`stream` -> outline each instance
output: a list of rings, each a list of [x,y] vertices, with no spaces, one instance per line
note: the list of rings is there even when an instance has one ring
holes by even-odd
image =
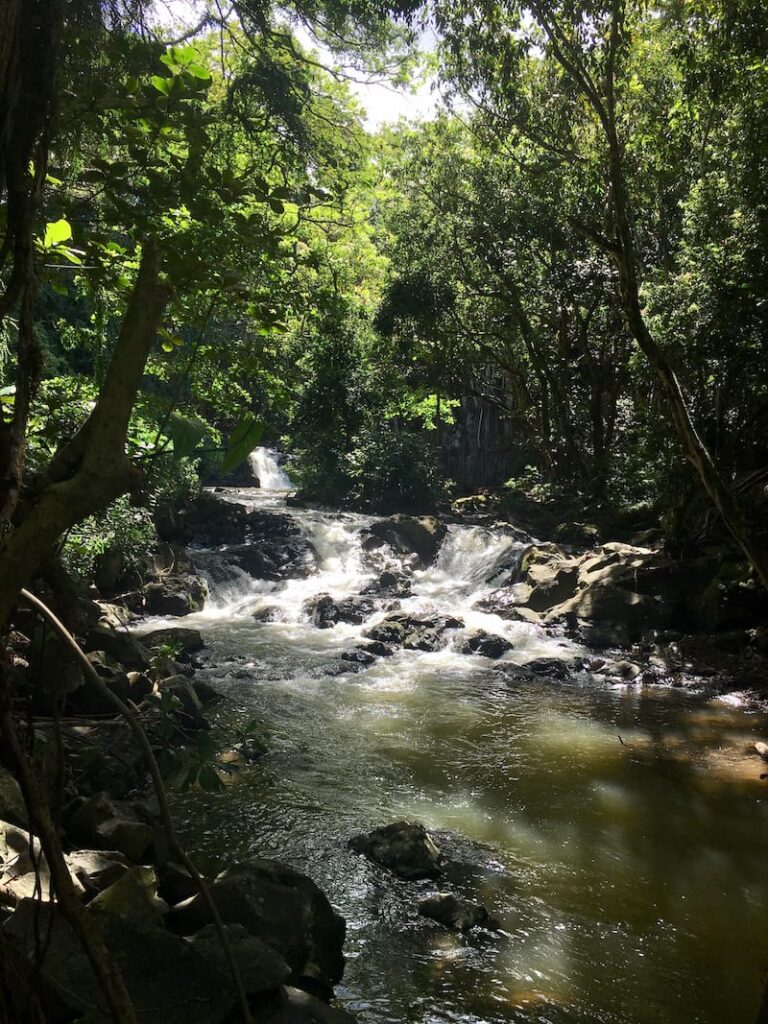
[[[269,749],[263,760],[240,771],[222,794],[193,793],[174,797],[181,833],[203,868],[212,871],[247,855],[279,858],[312,876],[348,921],[347,969],[337,997],[364,1024],[521,1023],[532,1024],[753,1024],[768,958],[768,803],[759,760],[746,754],[752,742],[768,734],[766,717],[702,695],[657,687],[617,686],[583,671],[563,683],[515,676],[515,666],[538,657],[574,658],[587,652],[565,637],[478,610],[484,595],[512,572],[523,546],[512,536],[480,527],[451,526],[433,567],[415,573],[412,595],[398,602],[408,614],[461,616],[465,623],[438,652],[400,650],[358,671],[340,660],[386,612],[377,610],[364,624],[319,629],[308,619],[303,602],[324,592],[337,599],[359,594],[374,577],[361,549],[361,533],[372,520],[366,516],[285,508],[285,477],[269,453],[259,450],[261,489],[230,491],[221,498],[294,517],[318,557],[318,574],[278,583],[210,572],[220,553],[195,551],[196,564],[212,579],[209,605],[182,623],[200,629],[209,648],[203,672],[227,698],[212,718],[229,735],[254,718],[264,723]],[[432,829],[449,860],[441,882],[404,882],[346,849],[350,836],[406,817]],[[417,915],[418,900],[440,888],[482,902],[503,929],[455,934]],[[514,644],[499,662],[459,652],[468,634],[481,628]],[[253,618],[273,608],[278,622]]]

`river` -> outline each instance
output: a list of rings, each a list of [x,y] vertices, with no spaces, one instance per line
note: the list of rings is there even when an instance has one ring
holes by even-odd
[[[360,546],[367,517],[285,508],[283,492],[264,490],[230,492],[226,498],[294,516],[317,553],[319,572],[306,578],[274,584],[235,574],[215,585],[207,609],[183,621],[202,630],[210,650],[205,675],[228,697],[214,723],[229,732],[255,718],[267,729],[269,751],[262,761],[241,771],[222,795],[197,793],[175,797],[182,833],[203,867],[213,870],[244,856],[278,857],[313,876],[348,921],[347,968],[338,999],[365,1024],[520,1023],[532,1024],[753,1024],[768,956],[768,803],[759,760],[746,754],[752,742],[768,733],[766,717],[699,695],[656,687],[616,686],[582,671],[566,682],[516,680],[513,666],[539,656],[575,657],[583,652],[572,642],[531,625],[484,614],[475,606],[514,562],[520,544],[511,537],[477,527],[451,527],[434,566],[416,574],[412,596],[400,602],[406,612],[460,615],[466,624],[442,651],[402,651],[358,672],[324,675],[382,613],[365,623],[318,630],[308,619],[302,604],[321,592],[338,598],[359,593],[372,578]],[[502,930],[453,934],[416,914],[417,899],[436,890],[435,882],[402,882],[346,849],[351,835],[403,818],[420,821],[435,832],[450,861],[439,887],[481,901],[501,923]],[[487,659],[458,652],[467,633],[478,628],[505,636],[515,645],[504,657],[506,677]],[[259,622],[253,613],[276,607],[281,621]]]

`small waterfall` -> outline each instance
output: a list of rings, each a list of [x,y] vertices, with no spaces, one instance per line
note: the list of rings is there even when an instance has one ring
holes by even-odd
[[[478,527],[450,527],[434,565],[418,575],[417,592],[434,599],[439,597],[454,598],[458,594],[466,596],[473,595],[491,583],[497,586],[510,580],[519,567],[522,554],[526,547],[519,539],[502,531]]]
[[[277,453],[273,450],[263,447],[257,447],[250,454],[248,458],[249,465],[254,476],[258,479],[260,488],[267,490],[285,491],[291,489],[293,485],[289,477],[280,466],[277,459]]]

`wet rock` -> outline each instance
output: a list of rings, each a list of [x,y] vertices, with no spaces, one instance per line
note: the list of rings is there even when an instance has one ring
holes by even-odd
[[[351,596],[337,603],[337,615],[338,621],[353,624],[361,624],[372,615],[375,609],[375,602],[369,598],[361,596]]]
[[[225,927],[231,948],[240,973],[246,994],[252,996],[277,988],[289,979],[292,971],[284,957],[261,939],[253,935],[241,925],[228,923]],[[228,973],[228,963],[215,925],[211,924],[204,927],[192,937],[190,944],[194,951],[217,966],[223,975]]]
[[[433,517],[429,516],[417,517],[399,514],[375,523],[369,528],[369,533],[390,545],[395,551],[406,554],[415,553],[424,565],[429,565],[435,560],[447,530],[446,526]]]
[[[286,538],[273,538],[267,543],[260,541],[228,548],[221,557],[228,563],[237,567],[254,578],[276,581],[299,578],[310,575],[316,568],[316,557],[307,540],[300,533]]]
[[[513,644],[505,638],[479,629],[468,638],[462,648],[462,654],[478,654],[491,659],[498,659],[513,648]]]
[[[143,610],[145,614],[163,616],[183,616],[203,609],[208,596],[208,588],[204,578],[194,575],[190,575],[183,578],[169,578],[162,581],[147,584],[143,591]]]
[[[527,662],[518,667],[525,673],[530,673],[536,676],[544,676],[555,679],[562,680],[568,678],[571,673],[571,668],[570,663],[562,659],[541,657]]]
[[[754,745],[754,750],[763,760],[768,761],[768,744],[761,741],[757,741]]]
[[[282,609],[278,606],[268,606],[254,612],[252,617],[256,621],[266,623],[278,622],[283,620],[284,615]]]
[[[482,927],[492,929],[498,928],[498,923],[491,918],[485,907],[449,893],[438,893],[419,902],[418,907],[419,914],[436,921],[451,929],[459,931],[467,931],[475,927]]]
[[[290,967],[292,984],[307,985],[329,995],[343,973],[343,945],[346,927],[344,919],[335,913],[324,894],[310,878],[280,863],[255,859],[236,864],[222,872],[211,885],[213,898],[225,922],[241,925],[284,957]],[[197,895],[173,908],[169,915],[169,926],[178,933],[191,934],[210,922],[207,909],[201,896]]]
[[[135,1008],[139,1024],[219,1024],[224,1021],[234,1002],[226,977],[217,966],[191,948],[187,942],[154,923],[89,909],[89,914],[97,925],[108,948],[119,965],[122,977]],[[55,904],[40,905],[36,900],[27,899],[22,901],[4,926],[3,932],[15,949],[28,958],[34,955],[41,934],[47,936],[40,959],[38,992],[66,1018],[87,1015],[88,1020],[104,1024],[111,1019],[101,990],[79,938],[67,923]]]
[[[400,821],[352,838],[348,844],[350,848],[405,879],[411,880],[435,877],[441,874],[442,855],[440,849],[422,824]]]
[[[503,618],[514,618],[519,607],[527,602],[533,589],[525,584],[519,583],[509,587],[501,587],[491,592],[478,602],[476,606],[479,610],[498,615]]]
[[[307,992],[291,986],[285,986],[280,989],[252,1001],[252,1009],[254,1024],[355,1024],[355,1017],[345,1011],[330,1007],[324,1002]]]
[[[341,659],[346,662],[354,663],[364,667],[372,664],[377,660],[374,654],[363,649],[356,649],[341,654]]]
[[[0,767],[0,820],[22,827],[27,824],[28,817],[22,791],[16,779],[7,769]]]
[[[188,655],[203,649],[205,644],[199,630],[183,627],[169,627],[148,632],[137,635],[143,645],[151,651],[156,651],[161,648],[172,648],[184,655]]]
[[[155,695],[158,700],[162,700],[163,694],[170,694],[173,699],[175,709],[173,713],[174,718],[183,732],[192,732],[210,729],[210,724],[204,715],[202,704],[190,679],[183,675],[174,675],[162,681]]]
[[[248,514],[244,506],[217,498],[211,494],[203,493],[180,508],[164,508],[156,523],[160,539],[185,545],[193,543],[212,548],[227,544],[244,544],[248,538]]]
[[[635,679],[641,675],[642,669],[638,664],[625,660],[621,660],[611,664],[609,663],[606,668],[607,674],[629,681]]]
[[[358,650],[366,652],[378,657],[391,657],[395,652],[395,647],[379,640],[372,640],[358,646]]]
[[[315,627],[322,629],[333,628],[339,620],[338,606],[330,594],[320,594],[304,602],[303,607],[304,612],[310,619]]]
[[[402,613],[393,613],[379,623],[363,631],[363,636],[371,640],[403,647],[410,650],[435,651],[446,645],[446,641],[443,635],[448,629],[463,628],[463,621],[457,618],[441,616],[429,617],[420,617]]]
[[[191,684],[199,703],[203,706],[219,703],[224,700],[223,695],[213,686],[205,680],[197,679],[192,679]]]
[[[412,575],[404,570],[385,570],[376,579],[366,586],[363,593],[391,597],[403,598],[411,595],[412,581]]]

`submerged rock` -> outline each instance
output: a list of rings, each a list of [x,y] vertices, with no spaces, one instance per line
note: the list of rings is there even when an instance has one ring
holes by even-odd
[[[351,849],[393,872],[402,878],[410,880],[435,877],[441,874],[442,855],[440,849],[426,829],[419,823],[400,821],[354,837],[347,843]]]
[[[486,909],[480,904],[469,901],[450,893],[438,893],[419,902],[418,907],[418,913],[452,929],[460,931],[467,931],[474,927],[483,927],[491,929],[498,929],[498,922],[491,918]]]
[[[537,676],[545,676],[551,678],[562,680],[567,678],[571,673],[571,666],[566,660],[558,658],[551,658],[543,657],[529,661],[518,667],[524,672],[531,673]]]

